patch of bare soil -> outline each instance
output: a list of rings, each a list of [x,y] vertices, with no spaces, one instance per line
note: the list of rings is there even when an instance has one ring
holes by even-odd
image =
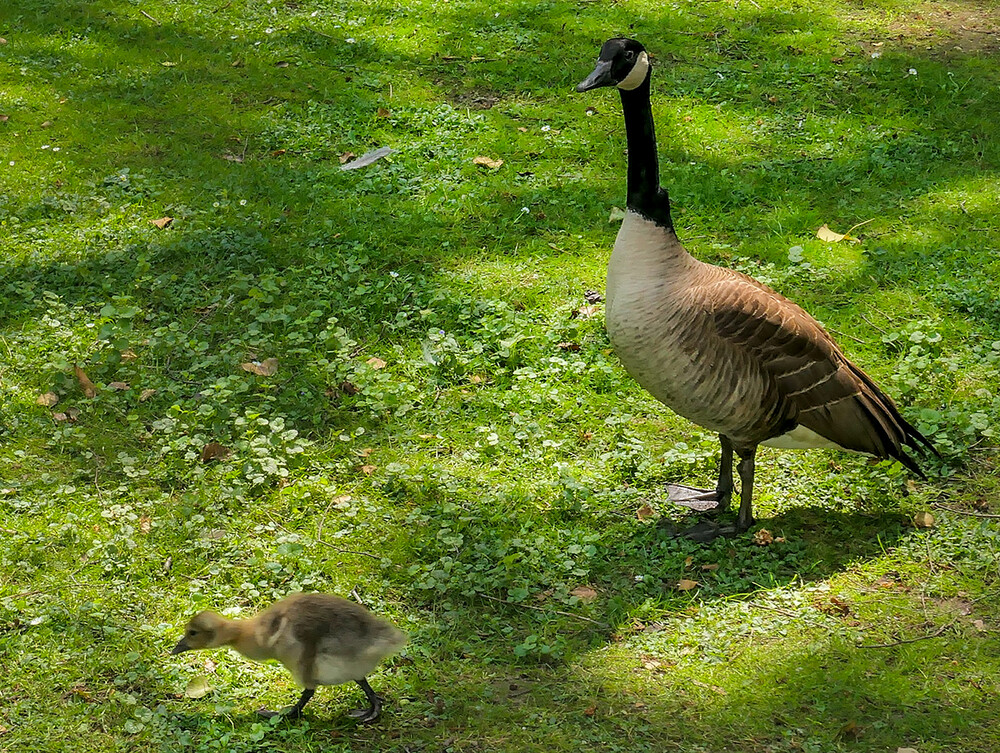
[[[890,36],[904,49],[928,51],[934,57],[951,58],[965,56],[1000,57],[1000,4],[994,0],[959,0],[950,2],[924,2],[894,20],[889,26]],[[872,52],[863,43],[862,48],[867,52]]]

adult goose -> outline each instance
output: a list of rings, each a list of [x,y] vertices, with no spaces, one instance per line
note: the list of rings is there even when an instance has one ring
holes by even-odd
[[[370,707],[350,712],[361,722],[370,722],[379,718],[383,702],[365,679],[381,660],[399,650],[408,639],[405,633],[359,604],[333,595],[317,593],[307,594],[297,593],[280,600],[250,619],[231,620],[210,611],[198,612],[187,624],[184,635],[172,650],[173,655],[193,650],[230,646],[251,660],[260,662],[276,660],[286,667],[303,690],[296,704],[282,714],[297,719],[319,685],[333,685],[353,681],[364,691]],[[262,709],[257,713],[269,718],[283,713]]]
[[[575,88],[580,92],[606,86],[617,86],[622,104],[627,138],[627,210],[609,261],[606,296],[606,326],[612,345],[627,371],[656,398],[682,416],[719,434],[721,446],[720,478],[714,491],[676,485],[667,487],[672,501],[696,509],[727,509],[733,492],[733,457],[738,455],[741,497],[735,529],[692,529],[694,538],[744,531],[752,525],[752,493],[756,452],[759,445],[787,448],[839,448],[897,460],[922,478],[921,470],[903,448],[935,450],[929,441],[902,417],[894,403],[863,371],[848,360],[822,326],[798,305],[745,274],[698,261],[684,249],[674,231],[667,192],[660,185],[650,94],[651,63],[644,46],[634,39],[612,38],[603,45],[594,71]]]

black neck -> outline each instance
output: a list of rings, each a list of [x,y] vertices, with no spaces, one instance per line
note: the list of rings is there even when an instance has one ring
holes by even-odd
[[[662,226],[673,229],[667,192],[660,188],[659,180],[657,149],[650,97],[650,71],[641,85],[631,90],[619,89],[625,121],[628,152],[627,195],[627,207]]]

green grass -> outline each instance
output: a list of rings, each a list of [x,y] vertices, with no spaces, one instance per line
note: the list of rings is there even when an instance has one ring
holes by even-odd
[[[1000,415],[1000,210],[997,39],[1000,17],[985,0],[912,5],[902,0],[616,3],[430,1],[172,2],[0,0],[0,367],[0,752],[31,751],[658,751],[766,753],[848,751],[1000,751],[1000,541],[996,505],[996,429]],[[664,482],[712,482],[717,441],[659,406],[620,369],[585,291],[600,290],[615,229],[607,215],[624,200],[624,133],[614,93],[573,94],[608,35],[634,34],[655,54],[654,103],[663,172],[681,237],[699,258],[736,267],[770,283],[817,315],[943,452],[914,484],[898,465],[831,453],[759,453],[757,518],[778,540],[760,547],[751,535],[703,546],[670,538]],[[206,606],[244,614],[300,588],[354,595],[410,632],[410,646],[370,679],[391,701],[380,724],[358,728],[344,713],[361,699],[356,687],[322,688],[301,722],[260,722],[253,710],[292,703],[297,691],[280,667],[252,665],[229,653],[168,655],[188,615]],[[339,157],[386,145],[396,153],[364,169],[342,172]],[[842,232],[861,222],[858,246],[817,240],[820,224]],[[214,690],[195,700],[183,692],[201,674]],[[241,366],[278,358],[270,377]],[[916,529],[912,516],[931,509],[936,525]],[[505,161],[496,171],[473,164],[477,155]],[[232,454],[202,462],[211,441]],[[74,365],[99,388],[87,398]]]

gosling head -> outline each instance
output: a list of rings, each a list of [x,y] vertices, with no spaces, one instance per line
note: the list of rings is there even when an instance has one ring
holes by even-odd
[[[584,81],[577,85],[576,91],[581,92],[605,86],[615,86],[622,90],[633,90],[644,82],[650,70],[650,62],[644,46],[634,39],[622,38],[612,38],[605,42],[601,49],[595,69]]]
[[[212,611],[202,611],[191,618],[186,627],[184,635],[173,649],[171,654],[178,654],[186,651],[219,647],[228,642],[223,628],[229,621]]]

